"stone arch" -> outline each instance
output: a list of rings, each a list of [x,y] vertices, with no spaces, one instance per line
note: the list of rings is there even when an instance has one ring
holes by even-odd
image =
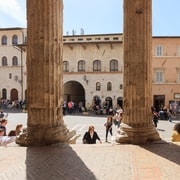
[[[7,89],[3,88],[2,91],[2,97],[0,98],[4,99],[7,99]]]
[[[112,98],[108,96],[108,97],[105,98],[105,99],[106,104],[107,102],[108,108],[113,107]]]
[[[18,99],[18,90],[14,88],[14,90],[13,88],[10,92],[10,97],[11,101],[19,100]]]
[[[117,105],[122,108],[123,108],[123,97],[118,97],[117,100]]]
[[[64,86],[64,101],[68,102],[68,101],[72,100],[78,107],[78,105],[81,101],[83,105],[85,108],[85,92],[84,88],[79,82],[75,81],[69,81],[65,83]]]
[[[102,101],[100,96],[96,95],[93,97],[92,104],[93,111],[94,110],[96,110],[101,107],[101,105]]]

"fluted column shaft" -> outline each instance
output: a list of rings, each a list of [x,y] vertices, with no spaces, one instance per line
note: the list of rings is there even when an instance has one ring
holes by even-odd
[[[152,0],[124,0],[124,59],[124,103],[123,107],[124,109],[123,122],[120,127],[118,131],[117,142],[130,143],[136,144],[145,143],[146,141],[150,141],[159,139],[159,136],[156,130],[153,126],[152,121],[151,109],[150,108],[152,105],[152,91],[151,82],[152,75],[151,71],[152,41]]]
[[[132,126],[137,126],[140,124],[148,125],[147,124],[151,123],[151,112],[150,108],[152,105],[151,94],[152,96],[151,77],[151,49],[152,51],[151,43],[152,39],[151,12],[152,14],[151,5],[151,0],[125,0],[124,3],[124,64],[124,106],[125,112],[124,121],[128,124]]]
[[[51,144],[57,142],[63,142],[67,141],[67,130],[64,124],[62,112],[61,112],[63,100],[63,80],[62,61],[63,55],[62,51],[63,47],[63,39],[62,41],[63,34],[62,30],[63,24],[63,0],[27,0],[27,69],[27,89],[28,117],[28,123],[26,139],[26,145]]]

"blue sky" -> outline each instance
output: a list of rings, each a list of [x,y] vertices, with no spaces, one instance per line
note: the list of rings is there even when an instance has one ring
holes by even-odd
[[[67,32],[71,35],[73,29],[77,35],[80,34],[81,27],[83,29],[85,34],[98,34],[119,33],[123,33],[123,0],[64,0],[64,19],[63,26],[64,36]],[[180,9],[179,11],[180,4],[180,0],[152,0],[153,8],[152,6],[153,14],[152,18],[153,22],[152,27],[153,32],[153,36],[180,36],[180,20],[179,22],[180,14]],[[26,0],[0,0],[0,28],[15,27],[26,27]]]

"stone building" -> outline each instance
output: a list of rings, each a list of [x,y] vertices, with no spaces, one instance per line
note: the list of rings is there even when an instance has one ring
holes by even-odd
[[[64,100],[67,101],[72,100],[78,105],[80,101],[89,109],[94,103],[95,98],[102,103],[106,102],[116,108],[118,104],[122,107],[123,91],[123,34],[118,33],[116,34],[106,34],[84,35],[71,35],[63,37],[64,46],[63,47],[64,76],[63,80],[64,84]],[[153,78],[152,87],[153,97],[152,95],[153,104],[156,108],[160,108],[162,106],[166,106],[180,112],[180,37],[163,37],[152,37],[152,70]],[[22,28],[0,28],[0,97],[3,99],[8,99],[13,101],[26,99],[26,56],[26,29]]]
[[[4,29],[0,29],[0,80],[0,95],[1,99],[6,99],[14,101],[15,100],[24,100],[25,98],[26,82],[26,55],[24,47],[24,45],[26,42],[26,29],[22,28],[2,28]]]
[[[153,56],[152,60],[153,60],[152,64],[153,78],[153,84],[152,88],[153,100],[154,106],[159,109],[160,107],[167,106],[167,108],[173,108],[171,109],[177,112],[180,112],[180,37],[172,36],[174,37],[163,36],[165,37],[159,36],[161,37],[153,37],[152,44],[153,49],[152,50]]]
[[[64,53],[63,57],[64,65],[64,99],[67,101],[72,100],[77,103],[81,101],[84,103],[87,108],[91,106],[95,98],[102,103],[106,101],[112,106],[116,107],[118,102],[122,106],[123,88],[123,55],[122,38],[122,34],[108,34],[104,35],[91,35],[69,36],[64,36]],[[98,105],[98,102],[95,104]]]

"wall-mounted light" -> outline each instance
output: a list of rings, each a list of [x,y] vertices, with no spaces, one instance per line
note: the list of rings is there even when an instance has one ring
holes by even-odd
[[[18,76],[16,76],[18,75],[14,76],[14,80],[20,83],[21,85],[22,81],[23,80],[19,80]]]
[[[88,81],[89,81],[87,76],[85,75],[84,74],[83,79],[88,85]]]

